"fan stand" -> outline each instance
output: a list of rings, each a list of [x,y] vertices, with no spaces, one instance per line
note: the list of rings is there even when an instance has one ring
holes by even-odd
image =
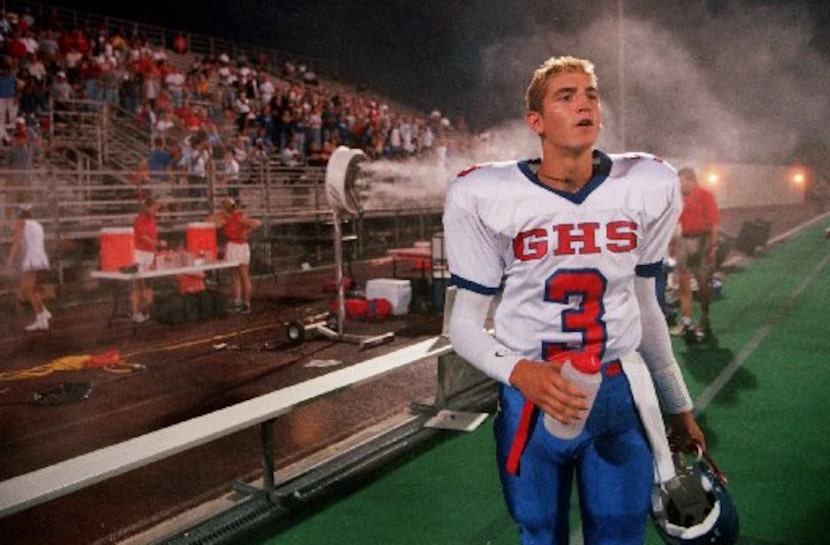
[[[367,348],[390,342],[394,339],[394,332],[388,332],[378,335],[363,335],[344,333],[345,311],[345,292],[343,284],[343,244],[344,238],[342,234],[341,218],[336,208],[333,212],[333,221],[334,233],[333,238],[336,276],[337,298],[336,329],[331,326],[328,320],[310,324],[304,328],[313,330],[327,338],[337,341],[358,344],[361,350]],[[348,240],[356,240],[355,236]],[[293,334],[289,330],[289,335]],[[299,334],[298,330],[295,334]]]

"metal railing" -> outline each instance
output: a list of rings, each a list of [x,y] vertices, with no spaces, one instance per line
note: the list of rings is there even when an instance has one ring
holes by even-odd
[[[263,236],[268,236],[274,227],[282,225],[324,223],[331,221],[331,210],[325,195],[325,167],[280,167],[271,162],[247,165],[245,172],[259,174],[235,183],[225,183],[217,173],[222,171],[221,162],[217,162],[205,178],[200,180],[189,177],[183,172],[170,172],[163,180],[139,187],[125,181],[125,171],[120,169],[90,169],[81,165],[73,169],[46,167],[25,171],[0,169],[0,180],[4,189],[0,198],[0,219],[13,219],[15,206],[24,202],[32,205],[34,218],[43,223],[48,243],[57,244],[61,241],[96,239],[103,227],[131,226],[144,196],[153,195],[161,199],[162,205],[158,221],[161,232],[184,232],[188,222],[201,221],[214,211],[224,197],[233,196],[240,202],[247,214],[263,221]],[[443,202],[440,196],[423,196],[401,200],[374,200],[362,213],[362,218],[390,218],[423,214],[440,214]],[[1,229],[0,243],[10,243],[10,229]]]
[[[223,184],[214,170],[200,181],[176,171],[164,175],[164,180],[147,185],[136,186],[124,180],[130,173],[121,169],[101,169],[87,168],[65,169],[46,167],[24,171],[0,169],[0,177],[5,188],[0,206],[2,218],[10,219],[18,202],[32,204],[34,217],[43,223],[48,238],[75,239],[94,237],[104,227],[131,225],[144,196],[154,195],[162,199],[163,209],[159,215],[160,223],[174,229],[176,224],[201,220],[213,211],[221,199],[233,193],[245,205],[247,213],[269,223],[297,222],[316,218],[328,212],[324,189],[324,169],[311,167],[295,168],[278,167],[270,164],[252,167],[268,171],[255,183]],[[4,233],[3,241],[8,243],[8,233]]]

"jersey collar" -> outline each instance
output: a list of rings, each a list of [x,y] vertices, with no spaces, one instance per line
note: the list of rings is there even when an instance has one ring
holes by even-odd
[[[541,181],[538,177],[536,173],[541,162],[541,158],[519,161],[518,166],[521,171],[531,182],[576,204],[580,204],[598,187],[606,180],[610,172],[612,164],[611,158],[606,154],[598,150],[593,150],[593,170],[591,179],[578,192],[574,193],[566,192],[552,188]]]

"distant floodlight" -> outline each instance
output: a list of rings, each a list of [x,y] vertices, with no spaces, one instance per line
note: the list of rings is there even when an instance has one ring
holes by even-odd
[[[712,171],[707,174],[706,179],[707,183],[711,186],[717,186],[720,181],[720,177],[719,175],[716,171]]]
[[[793,174],[792,178],[792,182],[797,185],[802,185],[806,182],[806,177],[804,173],[799,171]]]

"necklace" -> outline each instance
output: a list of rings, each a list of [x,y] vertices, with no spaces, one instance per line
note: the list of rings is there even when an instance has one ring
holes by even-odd
[[[556,177],[549,175],[545,174],[540,171],[539,170],[538,175],[550,180],[558,182],[565,184],[570,184],[574,181],[570,178],[564,178]]]

